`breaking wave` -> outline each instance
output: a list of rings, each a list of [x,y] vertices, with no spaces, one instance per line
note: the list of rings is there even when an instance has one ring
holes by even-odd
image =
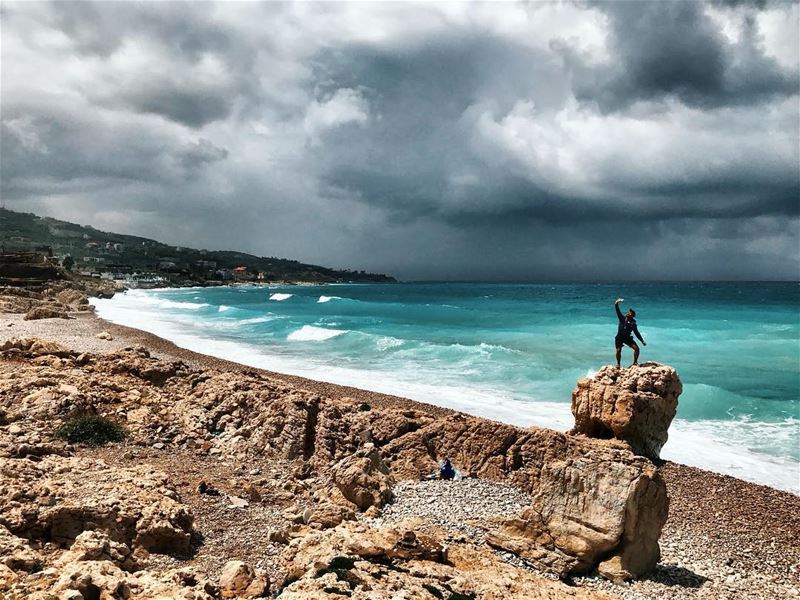
[[[347,333],[347,330],[328,329],[309,325],[305,325],[297,330],[292,332],[287,336],[287,340],[294,341],[322,341],[336,337],[343,334]]]

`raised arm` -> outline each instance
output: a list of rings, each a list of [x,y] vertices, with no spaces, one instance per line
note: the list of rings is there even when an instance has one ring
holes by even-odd
[[[619,308],[619,303],[622,301],[618,299],[619,300],[615,301],[614,307],[619,320],[621,323],[624,319],[624,317],[622,313]]]

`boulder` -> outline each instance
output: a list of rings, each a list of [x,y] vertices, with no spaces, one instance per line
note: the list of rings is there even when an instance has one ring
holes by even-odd
[[[16,351],[22,353],[30,357],[35,357],[47,355],[52,355],[60,357],[72,356],[72,352],[56,342],[30,337],[26,338],[13,338],[0,343],[0,352],[12,352]]]
[[[84,599],[91,598],[129,598],[131,594],[131,589],[125,572],[112,562],[108,561],[83,561],[69,563],[64,568],[54,586],[52,592],[62,592],[64,597],[71,597],[67,595],[69,591],[78,591]]]
[[[164,361],[152,358],[146,348],[139,346],[124,349],[114,354],[104,355],[103,360],[107,363],[111,373],[126,373],[159,386],[163,385],[166,381],[184,367],[184,363],[177,361]]]
[[[269,595],[269,577],[264,573],[258,573],[247,563],[236,560],[226,562],[222,570],[219,581],[219,587],[221,598],[261,598]]]
[[[12,570],[18,570],[31,571],[35,564],[40,564],[42,561],[38,553],[29,547],[26,541],[14,535],[5,527],[0,524],[0,564],[5,566]]]
[[[597,438],[615,438],[627,442],[635,453],[653,459],[658,459],[660,451],[668,438],[668,429],[676,413],[678,398],[682,391],[682,385],[677,373],[672,367],[651,362],[625,369],[611,366],[602,367],[594,377],[580,379],[572,395],[572,411],[575,418],[575,426],[571,432]]]
[[[55,318],[66,319],[71,319],[67,311],[59,307],[40,306],[42,305],[31,308],[22,319],[27,320],[35,320]]]
[[[88,299],[85,293],[76,289],[65,289],[56,293],[55,297],[57,301],[65,305],[77,306],[88,304]]]
[[[78,561],[109,561],[123,569],[129,571],[135,570],[138,566],[137,562],[133,556],[130,549],[127,545],[112,540],[107,533],[101,531],[87,530],[78,535],[68,551],[59,558],[58,564],[63,565]]]
[[[372,444],[368,443],[353,454],[343,459],[332,468],[332,476],[336,485],[346,499],[356,505],[362,511],[374,506],[381,507],[392,498],[392,486],[394,481],[378,450]]]
[[[57,595],[49,594],[38,597],[77,600],[99,599],[103,600],[135,598],[139,599],[180,600],[218,600],[219,596],[210,581],[198,577],[191,569],[170,570],[162,575],[154,575],[151,571],[126,572],[109,560],[71,562],[65,565],[51,589]]]

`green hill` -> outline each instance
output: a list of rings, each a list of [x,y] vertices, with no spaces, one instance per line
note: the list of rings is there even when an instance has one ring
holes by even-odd
[[[50,252],[62,262],[66,259],[74,272],[110,273],[117,277],[148,279],[164,278],[171,285],[203,285],[233,281],[360,282],[394,282],[394,278],[381,274],[373,274],[362,271],[338,270],[282,258],[260,257],[236,251],[210,251],[169,245],[147,238],[108,232],[47,217],[0,209],[0,243],[4,251],[26,251],[39,249]]]

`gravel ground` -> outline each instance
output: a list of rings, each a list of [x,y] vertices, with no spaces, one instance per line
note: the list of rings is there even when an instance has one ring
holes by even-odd
[[[230,560],[241,560],[253,566],[267,570],[273,581],[280,580],[284,575],[277,570],[277,557],[285,547],[268,540],[268,530],[286,528],[287,522],[281,511],[291,502],[285,498],[276,498],[275,494],[284,493],[273,485],[281,472],[285,473],[290,467],[273,461],[241,460],[228,460],[201,455],[188,451],[171,448],[159,450],[123,445],[98,448],[83,448],[81,453],[101,458],[109,464],[124,467],[137,463],[145,463],[170,474],[170,479],[182,501],[190,507],[195,518],[195,525],[198,535],[193,541],[191,555],[182,557],[154,554],[149,557],[147,568],[179,568],[191,566],[209,574],[214,581],[218,577],[225,563]],[[219,495],[199,494],[197,487],[201,480],[207,482]],[[231,507],[231,497],[247,499],[247,506],[236,508]],[[255,487],[261,496],[261,500],[253,500],[245,490],[249,487]]]
[[[25,321],[22,314],[0,314],[0,339],[4,339],[16,337],[37,337],[56,341],[65,346],[80,352],[92,352],[97,353],[112,352],[131,345],[131,341],[123,337],[115,338],[109,341],[96,338],[96,334],[104,330],[102,326],[103,322],[91,313],[75,313],[75,319],[45,319]]]
[[[385,507],[380,517],[373,520],[377,524],[389,524],[413,517],[422,517],[454,535],[461,536],[478,543],[484,543],[484,529],[480,524],[481,519],[508,515],[518,512],[525,506],[532,502],[532,497],[511,486],[486,480],[472,479],[465,479],[460,481],[402,481],[397,483],[393,489],[395,496],[393,503]]]
[[[627,600],[665,599],[774,600],[800,598],[800,586],[797,542],[800,499],[790,494],[671,463],[662,468],[672,497],[671,516],[661,538],[662,559],[655,571],[642,580],[620,586],[596,577],[576,577],[572,581],[575,585],[609,592]],[[374,522],[389,523],[412,517],[423,517],[446,530],[454,538],[463,538],[479,544],[484,542],[483,518],[512,514],[531,502],[531,497],[510,486],[488,481],[469,479],[461,481],[404,481],[395,485],[395,499]],[[507,562],[535,571],[535,567],[508,553],[498,552]],[[709,518],[709,507],[715,504],[714,518]],[[755,529],[752,518],[762,522]]]

